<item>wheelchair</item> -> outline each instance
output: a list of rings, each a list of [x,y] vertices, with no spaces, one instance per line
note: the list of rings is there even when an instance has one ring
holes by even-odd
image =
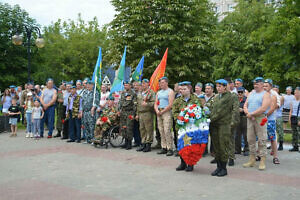
[[[93,143],[95,148],[99,146],[105,146],[106,150],[108,148],[109,144],[114,148],[119,147],[125,143],[125,139],[119,132],[119,125],[114,125],[116,126],[113,126],[108,130],[104,132],[101,140],[94,140]]]

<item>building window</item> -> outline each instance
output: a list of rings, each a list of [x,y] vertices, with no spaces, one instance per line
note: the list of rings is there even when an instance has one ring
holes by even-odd
[[[215,13],[219,13],[220,11],[220,9],[217,5],[214,9]]]

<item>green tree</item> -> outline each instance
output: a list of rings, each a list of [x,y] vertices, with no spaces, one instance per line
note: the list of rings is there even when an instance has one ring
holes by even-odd
[[[214,56],[215,69],[213,75],[214,78],[232,77],[233,78],[242,78],[247,84],[251,84],[251,80],[258,76],[264,76],[265,74],[262,63],[262,55],[266,52],[265,46],[255,41],[251,35],[260,28],[268,25],[274,16],[275,10],[272,5],[265,5],[263,1],[247,1],[239,0],[234,12],[228,14],[219,24],[215,37],[215,41],[214,45],[218,52]]]
[[[17,46],[13,45],[12,40],[12,36],[18,33],[23,33],[25,39],[25,34],[24,25],[32,25],[37,26],[36,21],[30,17],[26,11],[21,9],[18,5],[12,7],[8,4],[0,3],[0,66],[1,75],[0,84],[0,89],[2,90],[12,84],[17,85],[27,82],[27,52],[25,46]],[[33,47],[32,50],[36,52],[36,47]]]
[[[109,29],[109,37],[111,41],[111,45],[105,59],[112,64],[118,65],[125,45],[127,46],[126,65],[135,68],[143,55],[145,56],[144,73],[144,77],[149,78],[159,63],[166,49],[169,48],[166,72],[172,83],[184,80],[192,80],[193,82],[209,80],[212,70],[211,59],[211,55],[214,51],[212,44],[212,36],[214,33],[217,20],[212,9],[212,5],[206,0],[155,0],[147,1],[133,0],[129,1],[119,0],[111,0],[117,14],[114,19],[110,24]]]
[[[71,80],[82,79],[85,77],[91,77],[97,60],[98,52],[98,47],[100,46],[105,50],[108,46],[106,28],[100,28],[96,17],[92,21],[84,22],[79,13],[77,21],[71,20],[62,22],[61,19],[44,29],[44,35],[46,42],[46,46],[40,51],[41,57],[40,63],[41,63],[40,67],[36,69],[34,76],[36,80],[45,81],[47,77],[53,77],[56,82],[60,82],[62,80]]]
[[[282,86],[293,85],[295,86],[300,83],[300,17],[300,1],[294,0],[285,0],[277,4],[278,8],[275,16],[267,26],[263,26],[252,34],[252,41],[256,42],[256,44],[265,46],[265,53],[261,56],[262,64],[262,69],[264,73],[265,77],[271,78],[276,81],[276,83]]]

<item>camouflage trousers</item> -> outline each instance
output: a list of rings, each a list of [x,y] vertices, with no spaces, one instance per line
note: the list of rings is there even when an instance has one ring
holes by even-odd
[[[279,142],[283,142],[284,140],[283,136],[284,137],[283,122],[283,121],[282,117],[278,117],[276,120],[276,131],[278,135],[278,138]]]
[[[94,134],[94,139],[97,140],[101,140],[103,138],[103,134],[108,130],[109,130],[110,126],[106,123],[107,124],[97,125],[96,126]]]
[[[62,105],[58,105],[56,109],[56,116],[57,114],[56,119],[56,128],[58,131],[62,131],[63,127],[63,125],[62,120],[63,120],[65,116],[64,107]]]
[[[247,137],[249,148],[250,154],[252,155],[256,155],[256,138],[258,138],[258,154],[261,158],[262,157],[267,155],[267,144],[266,146],[267,138],[267,123],[263,126],[260,125],[260,124],[262,120],[265,116],[263,115],[257,117],[256,116],[255,120],[247,119]]]
[[[174,137],[172,132],[171,131],[173,124],[173,120],[171,111],[169,111],[160,116],[157,116],[158,124],[159,131],[161,135],[161,144],[162,148],[169,149],[167,150],[172,150],[173,148],[173,137]]]
[[[133,137],[133,131],[134,119],[130,119],[130,114],[133,118],[134,117],[134,113],[130,112],[121,112],[120,117],[120,132],[124,138],[129,139],[127,140],[132,141]]]
[[[231,129],[230,144],[229,158],[231,159],[235,159],[235,138],[237,130],[237,129],[236,127],[232,127]]]
[[[95,121],[96,120],[95,116],[96,115],[92,116],[90,111],[83,111],[83,118],[82,123],[83,121],[83,127],[85,131],[86,136],[86,140],[89,141],[94,137]]]
[[[154,117],[154,113],[152,112],[143,112],[145,113],[140,113],[138,114],[139,118],[139,126],[142,142],[144,144],[148,143],[152,143],[153,141],[153,130],[154,126],[153,123]]]
[[[300,131],[300,127],[296,124],[291,124],[292,132],[292,145],[294,146],[298,146],[299,144]],[[300,117],[298,117],[298,122],[300,119]]]
[[[230,124],[211,124],[210,126],[211,140],[213,144],[215,155],[215,159],[222,162],[227,162],[229,158],[232,148],[231,149],[232,143],[232,132]]]

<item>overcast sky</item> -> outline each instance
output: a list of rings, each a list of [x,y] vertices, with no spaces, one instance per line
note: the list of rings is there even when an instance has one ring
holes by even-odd
[[[44,26],[50,25],[52,21],[53,22],[57,21],[57,19],[67,20],[68,19],[76,20],[79,12],[84,20],[85,21],[92,20],[95,15],[98,19],[98,21],[101,26],[105,24],[110,22],[113,18],[115,13],[114,8],[111,4],[109,0],[0,0],[0,2],[4,3],[8,3],[11,5],[19,4],[21,8],[26,10],[32,18],[36,19],[38,23]]]

